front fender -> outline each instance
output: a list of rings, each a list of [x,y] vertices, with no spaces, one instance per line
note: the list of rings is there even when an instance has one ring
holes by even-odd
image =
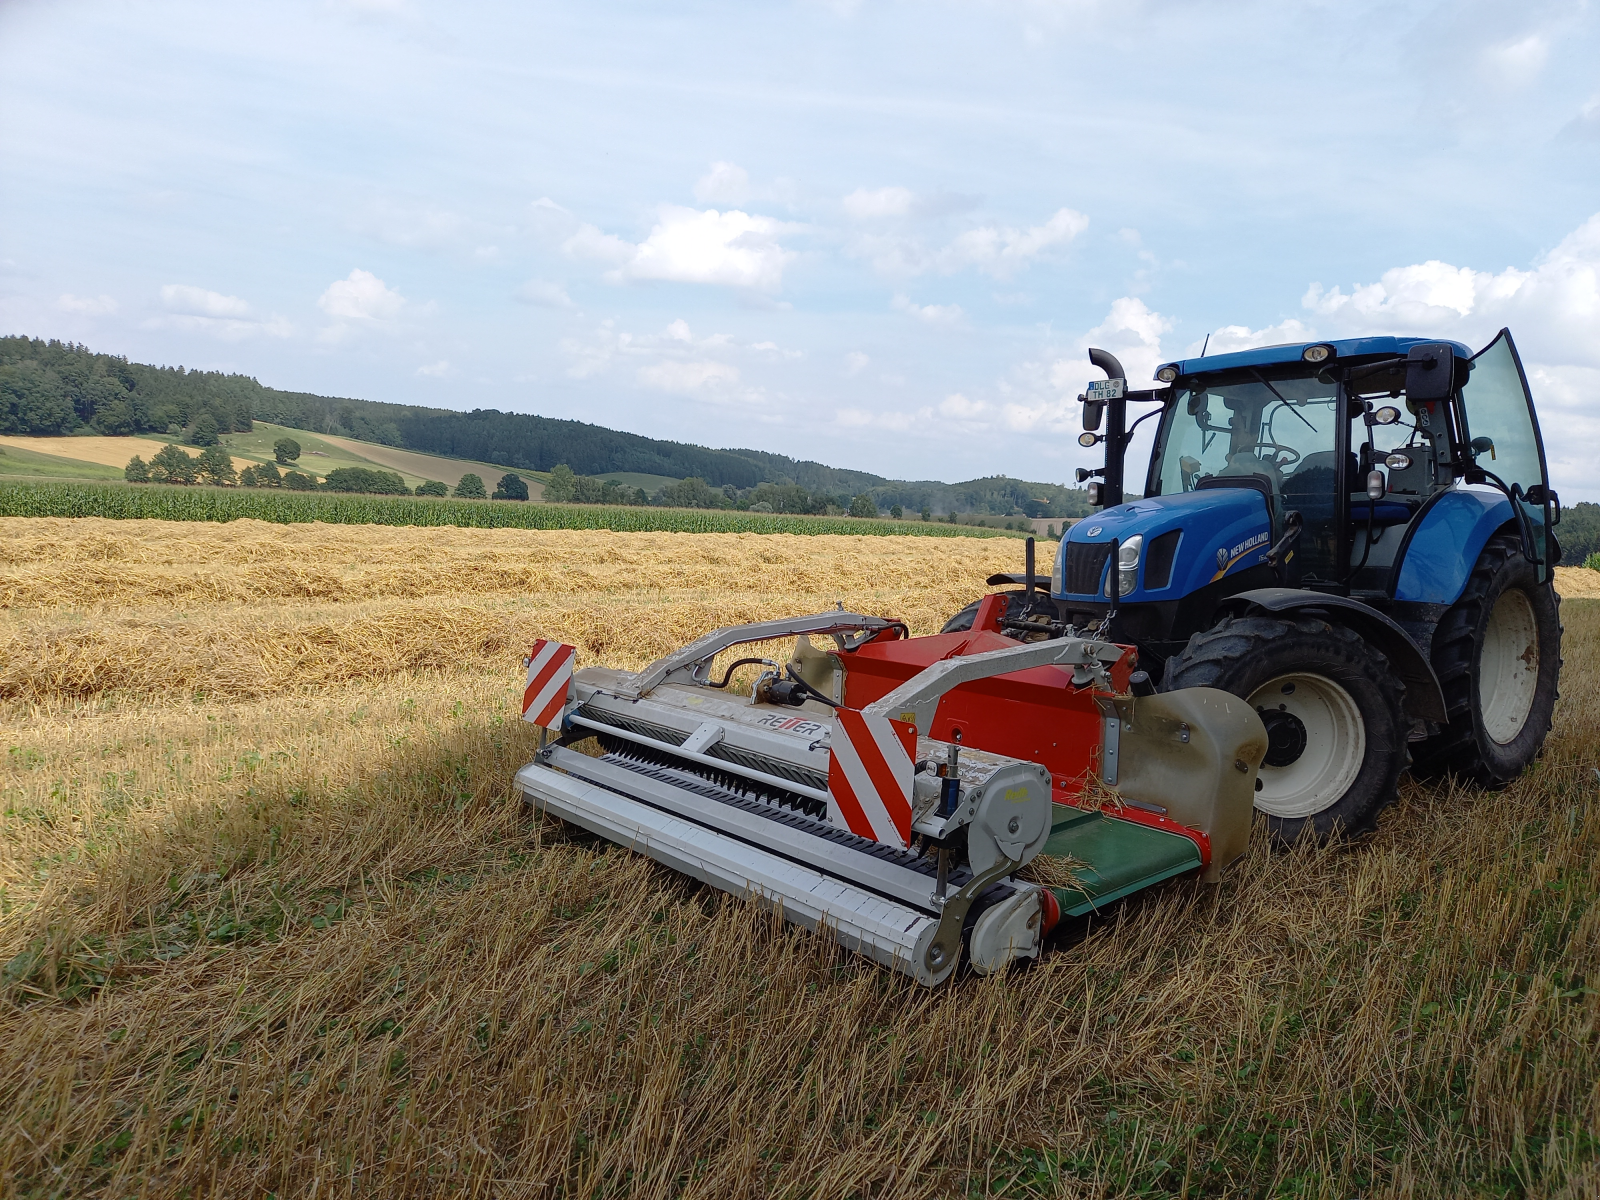
[[[1291,588],[1265,588],[1242,592],[1220,601],[1217,615],[1278,614],[1308,612],[1352,629],[1383,652],[1406,687],[1404,705],[1409,715],[1443,723],[1449,719],[1441,687],[1427,658],[1404,630],[1388,616],[1366,604],[1350,598]]]
[[[1422,513],[1408,528],[1392,567],[1390,594],[1397,600],[1449,605],[1458,600],[1488,538],[1515,517],[1509,500],[1498,491],[1456,488],[1436,494]]]

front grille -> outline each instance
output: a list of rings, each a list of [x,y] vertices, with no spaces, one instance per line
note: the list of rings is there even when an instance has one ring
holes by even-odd
[[[1098,596],[1101,590],[1102,577],[1111,547],[1111,543],[1088,543],[1068,542],[1064,578],[1065,593],[1071,595],[1085,595]]]

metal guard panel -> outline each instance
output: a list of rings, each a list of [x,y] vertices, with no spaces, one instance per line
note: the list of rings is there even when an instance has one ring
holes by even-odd
[[[1067,856],[1085,864],[1080,888],[1055,888],[1064,916],[1079,917],[1168,878],[1201,868],[1201,857],[1195,842],[1185,837],[1097,812],[1059,806],[1052,831],[1041,856]]]
[[[1513,517],[1511,503],[1500,493],[1459,487],[1444,494],[1432,504],[1409,539],[1394,593],[1395,600],[1451,605],[1460,597],[1477,559],[1490,536]]]

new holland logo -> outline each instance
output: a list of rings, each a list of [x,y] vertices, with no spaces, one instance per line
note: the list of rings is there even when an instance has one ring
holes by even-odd
[[[1223,568],[1227,565],[1229,556],[1226,547],[1217,549],[1216,556],[1217,565],[1219,569]]]
[[[1102,531],[1103,527],[1099,526],[1088,528],[1087,532],[1087,536],[1092,537],[1098,536]]]

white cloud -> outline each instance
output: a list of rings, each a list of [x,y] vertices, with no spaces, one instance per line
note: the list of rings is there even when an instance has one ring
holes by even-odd
[[[167,314],[145,321],[146,327],[175,329],[202,333],[232,341],[263,334],[276,337],[287,337],[294,331],[291,323],[281,316],[260,317],[255,314],[250,304],[241,298],[190,285],[168,284],[160,289],[161,302]]]
[[[744,203],[750,197],[750,183],[748,174],[743,168],[731,163],[718,161],[712,164],[710,171],[695,183],[693,193],[700,202],[710,204],[731,204],[736,205]]]
[[[717,398],[730,394],[740,382],[741,376],[739,369],[731,364],[706,360],[685,362],[667,361],[640,368],[637,373],[639,381],[647,386],[671,393],[699,398]]]
[[[1303,298],[1303,306],[1322,319],[1325,334],[1407,333],[1455,337],[1477,346],[1487,341],[1501,325],[1510,325],[1525,355],[1548,364],[1600,365],[1600,216],[1597,212],[1528,270],[1510,266],[1496,274],[1434,261],[1386,270],[1376,283],[1354,286],[1349,293],[1312,284]]]
[[[118,305],[114,298],[104,294],[94,297],[81,297],[68,293],[60,296],[55,306],[61,311],[82,316],[102,316],[114,314],[118,309]]]
[[[1375,283],[1353,286],[1350,291],[1313,284],[1303,297],[1303,306],[1318,317],[1316,335],[1339,337],[1369,334],[1410,334],[1459,340],[1475,350],[1488,343],[1500,327],[1512,328],[1546,432],[1546,448],[1554,484],[1570,498],[1600,499],[1593,480],[1592,447],[1600,442],[1600,410],[1594,399],[1600,379],[1600,213],[1594,214],[1527,270],[1511,265],[1496,273],[1434,261],[1386,270]]]
[[[448,360],[441,359],[434,363],[418,367],[416,371],[417,375],[426,377],[443,378],[451,373],[451,366]]]
[[[894,310],[907,313],[928,324],[945,327],[953,327],[961,324],[965,313],[959,304],[939,305],[917,305],[903,293],[894,295],[890,305]]]
[[[1008,278],[1043,256],[1070,243],[1088,227],[1087,216],[1063,207],[1041,225],[1024,228],[986,224],[964,231],[942,248],[930,250],[917,238],[894,229],[857,232],[847,241],[847,251],[855,257],[868,259],[878,273],[889,276],[911,276],[933,269],[949,275],[972,267],[996,278]],[[892,203],[883,196],[898,189],[884,189],[875,193],[854,193],[864,197],[859,206],[864,214],[876,203],[886,212]],[[907,210],[916,216],[924,204],[907,194]],[[965,205],[970,198],[949,198]]]
[[[614,265],[625,263],[633,255],[634,247],[615,235],[606,234],[593,225],[585,223],[563,243],[563,251],[574,257]]]
[[[1534,33],[1510,42],[1489,47],[1483,53],[1483,60],[1491,78],[1509,87],[1518,88],[1533,82],[1543,70],[1549,54],[1549,42],[1544,36]]]
[[[977,420],[990,411],[990,406],[984,401],[974,401],[959,393],[953,393],[940,403],[938,410],[939,415],[952,420],[965,421]]]
[[[1070,242],[1086,229],[1089,222],[1086,215],[1063,207],[1043,224],[1026,229],[991,226],[978,227],[959,235],[941,255],[941,263],[947,271],[969,265],[997,277],[1009,276],[1048,250]]]
[[[390,288],[380,279],[370,272],[355,267],[346,279],[333,281],[318,300],[318,308],[338,322],[376,323],[389,320],[398,315],[406,302],[398,291]]]
[[[250,305],[239,297],[226,295],[194,286],[169,284],[161,287],[161,295],[164,306],[170,311],[182,314],[209,318],[232,319],[247,319],[251,314]]]
[[[1192,343],[1185,351],[1184,357],[1198,356],[1203,352],[1208,355],[1228,353],[1265,346],[1308,341],[1316,336],[1312,328],[1293,317],[1255,331],[1241,325],[1225,326],[1211,332],[1208,337]]]
[[[558,308],[573,308],[573,303],[564,288],[556,283],[537,279],[533,279],[523,284],[515,293],[515,298],[523,303],[541,307]]]
[[[628,278],[717,284],[757,290],[775,290],[780,286],[783,267],[796,256],[776,241],[781,228],[779,221],[734,210],[720,212],[714,209],[702,211],[674,207],[663,209],[659,221],[622,270]]]
[[[875,189],[860,188],[842,198],[842,205],[847,215],[856,220],[867,220],[906,216],[911,212],[914,199],[913,194],[904,187],[891,186]]]
[[[871,361],[870,357],[862,352],[856,351],[845,355],[846,374],[853,377],[857,375],[867,367]]]
[[[772,291],[780,287],[783,268],[797,256],[780,245],[776,238],[789,227],[776,220],[735,210],[698,210],[668,205],[660,210],[659,219],[644,242],[635,245],[585,224],[563,246],[570,254],[615,266],[606,276],[612,281],[647,280],[716,284],[757,291]]]

